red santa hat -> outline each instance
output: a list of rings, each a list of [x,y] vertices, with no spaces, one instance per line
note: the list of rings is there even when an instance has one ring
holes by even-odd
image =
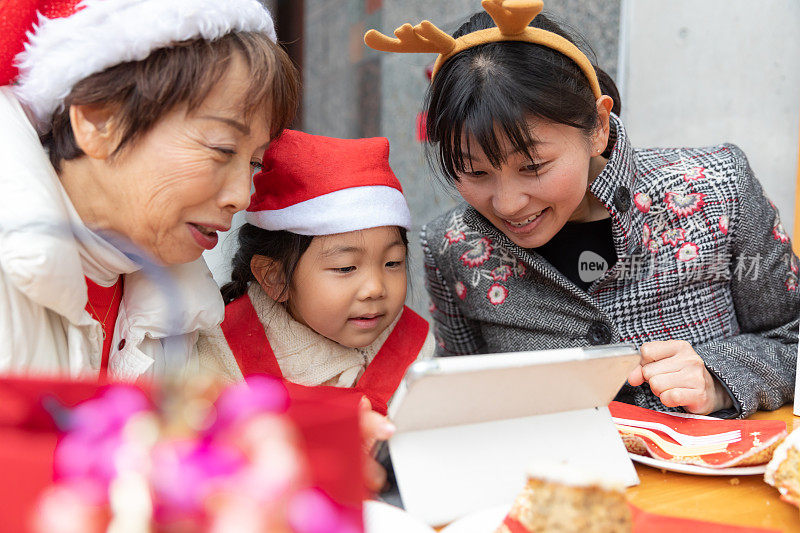
[[[41,129],[60,106],[75,84],[85,78],[120,63],[145,59],[152,51],[186,40],[197,38],[213,40],[233,31],[252,31],[265,33],[273,40],[277,40],[270,13],[256,0],[4,0],[0,5],[0,86],[14,83],[13,90],[19,100],[27,105]]]
[[[273,141],[264,155],[263,168],[254,178],[255,190],[246,214],[246,221],[265,230],[284,230],[303,235],[326,235],[384,226],[399,226],[411,230],[411,216],[399,182],[389,166],[389,144],[387,138],[342,139],[319,136],[286,129],[281,136]]]

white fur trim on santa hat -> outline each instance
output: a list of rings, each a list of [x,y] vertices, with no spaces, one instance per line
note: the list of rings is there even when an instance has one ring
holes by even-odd
[[[282,209],[246,212],[246,222],[266,230],[283,230],[304,235],[328,235],[383,226],[398,226],[411,230],[411,218],[409,209],[403,194],[397,189],[385,186],[363,186],[339,190],[298,203]]]
[[[234,31],[249,31],[264,32],[274,41],[276,36],[272,19],[268,11],[256,0],[83,0],[79,5],[80,10],[69,17],[48,19],[40,14],[38,25],[28,36],[29,40],[24,51],[15,57],[20,74],[13,92],[33,112],[41,127],[60,106],[75,84],[88,76],[120,63],[145,59],[152,52],[176,42],[201,37],[212,41]]]

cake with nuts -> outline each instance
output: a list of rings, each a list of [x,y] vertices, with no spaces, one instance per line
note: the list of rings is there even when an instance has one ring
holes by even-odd
[[[540,464],[530,470],[527,483],[515,500],[508,514],[495,533],[578,533],[629,533],[632,529],[631,512],[625,497],[622,487],[586,474],[576,467],[562,463]]]

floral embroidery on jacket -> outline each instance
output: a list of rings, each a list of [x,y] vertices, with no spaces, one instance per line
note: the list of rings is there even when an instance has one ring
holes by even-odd
[[[685,173],[683,177],[686,182],[691,182],[699,180],[707,177],[704,171],[707,170],[703,167],[694,167]]]
[[[639,192],[634,195],[634,203],[639,210],[643,213],[648,213],[652,205],[652,200],[651,196],[643,192]]]
[[[498,283],[494,283],[489,289],[487,293],[487,297],[492,305],[499,305],[503,303],[506,299],[508,295],[508,289],[502,285]]]
[[[685,241],[685,233],[684,229],[680,228],[672,228],[667,230],[662,233],[662,241],[664,245],[669,244],[673,246],[677,246],[679,242]]]
[[[666,192],[665,198],[665,202],[668,208],[679,217],[686,217],[702,209],[705,204],[704,199],[706,195],[703,193],[683,193],[675,191]]]
[[[513,276],[512,268],[508,265],[505,264],[492,269],[490,273],[494,281],[506,281],[509,277]]]
[[[725,235],[729,234],[728,233],[729,225],[729,217],[726,215],[722,215],[719,219],[719,228],[721,232]]]
[[[523,278],[527,271],[525,264],[516,256],[501,246],[496,248],[490,239],[480,234],[465,224],[462,218],[452,215],[439,254],[444,254],[447,249],[452,246],[459,246],[459,250],[467,248],[460,256],[461,263],[470,268],[470,279],[466,281],[473,287],[477,287],[481,280],[487,280],[492,282],[505,281],[514,276]],[[456,293],[460,299],[465,300],[467,293],[467,287],[462,281],[458,281],[455,286]],[[499,265],[495,264],[483,266],[490,259],[494,262],[499,260]]]
[[[445,237],[450,245],[460,241],[465,240],[465,235],[463,232],[456,230],[450,230],[445,233]]]
[[[467,289],[463,282],[459,281],[457,281],[454,286],[457,296],[463,301],[466,297]]]
[[[693,260],[698,257],[699,253],[699,247],[695,243],[691,242],[685,242],[678,250],[675,256],[677,260],[685,262]]]
[[[798,282],[798,277],[794,273],[790,272],[787,277],[785,284],[788,291],[793,291],[797,290]]]
[[[642,237],[642,242],[645,246],[649,243],[652,234],[650,226],[646,223],[643,224]]]
[[[464,265],[472,268],[480,266],[488,260],[492,253],[493,249],[492,241],[487,237],[482,237],[478,239],[470,242],[471,248],[465,252],[460,257],[460,259]]]
[[[784,229],[781,222],[776,218],[775,222],[775,226],[773,228],[773,235],[775,239],[783,243],[787,243],[790,240],[788,235]]]

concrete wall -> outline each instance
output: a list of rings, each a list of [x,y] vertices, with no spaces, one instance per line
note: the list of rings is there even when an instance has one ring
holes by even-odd
[[[794,192],[797,173],[800,113],[800,3],[796,0],[703,0],[623,0],[623,53],[621,57],[623,96],[623,117],[635,146],[699,146],[730,142],[737,144],[745,151],[755,173],[778,208],[787,231],[793,227]]]

